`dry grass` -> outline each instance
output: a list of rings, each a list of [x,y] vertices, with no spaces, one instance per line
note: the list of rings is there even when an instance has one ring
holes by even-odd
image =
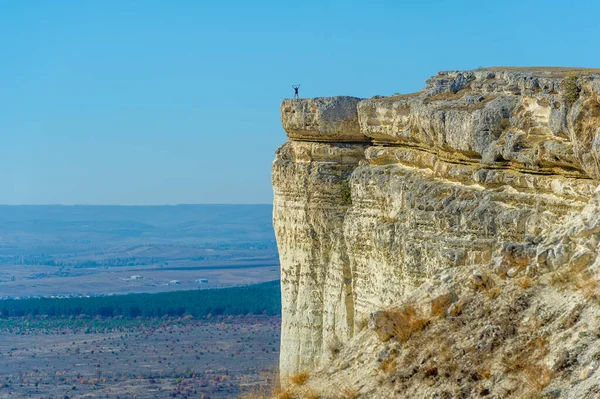
[[[369,319],[368,316],[364,315],[361,315],[356,321],[356,325],[355,323],[356,328],[356,332],[359,332],[367,328],[368,326]]]
[[[292,399],[295,397],[291,391],[278,387],[278,388],[269,389],[259,388],[250,392],[245,393],[241,396],[238,397],[238,399],[271,399],[275,398],[280,399]]]
[[[303,398],[306,399],[321,399],[322,397],[322,395],[316,391],[312,389],[307,389],[303,394]]]
[[[301,371],[299,372],[294,374],[289,378],[290,382],[294,384],[294,385],[301,386],[305,384],[308,381],[309,377],[309,372],[307,371]]]
[[[274,392],[274,398],[279,399],[294,399],[294,395],[291,391],[287,389],[280,388]]]
[[[453,317],[457,317],[462,314],[465,305],[465,301],[461,299],[460,301],[454,303],[448,310],[448,315],[452,316]]]
[[[594,279],[586,273],[582,273],[575,280],[574,284],[583,294],[586,299],[597,299],[596,293],[596,289],[598,285],[598,281]]]
[[[345,399],[354,399],[358,398],[360,394],[358,390],[354,388],[348,387],[345,388],[341,390],[342,398]]]
[[[285,396],[289,394],[280,387],[280,381],[278,372],[271,372],[265,373],[267,382],[258,386],[250,391],[245,393],[238,397],[238,399],[270,399],[274,398],[283,399],[290,399],[294,396]]]
[[[565,289],[569,285],[574,282],[574,275],[567,270],[562,270],[551,273],[549,283],[553,286],[559,288]]]
[[[476,291],[486,291],[490,289],[495,286],[495,283],[491,276],[487,274],[477,274],[472,277],[471,283],[471,288]]]
[[[510,243],[503,246],[502,251],[502,264],[506,266],[507,269],[511,267],[516,267],[520,269],[526,268],[530,262],[531,256],[523,246]]]
[[[492,376],[492,370],[490,362],[484,365],[484,366],[478,373],[479,377],[482,379],[487,380],[491,378]]]
[[[241,396],[238,397],[238,399],[266,399],[270,398],[270,395],[265,394],[267,393],[250,392],[249,393],[245,393]]]
[[[495,300],[499,296],[502,291],[502,286],[497,286],[492,277],[488,274],[478,274],[472,277],[471,288],[476,291],[482,291],[486,295],[489,300]]]
[[[500,294],[502,290],[502,288],[500,287],[495,287],[489,289],[485,292],[488,299],[493,300],[497,298]]]
[[[552,382],[554,374],[543,362],[549,351],[548,339],[538,335],[529,342],[512,356],[505,356],[502,361],[504,367],[506,372],[518,374],[525,384],[530,395],[536,395]]]
[[[569,67],[546,67],[542,66],[520,67],[511,67],[496,66],[492,67],[479,68],[478,70],[503,71],[519,71],[543,74],[553,78],[561,78],[573,73],[590,74],[596,74],[600,73],[600,69],[591,68]]]
[[[531,393],[535,394],[540,392],[547,386],[551,383],[554,376],[554,373],[545,365],[538,365],[526,368],[523,372],[525,382]]]
[[[435,101],[449,101],[458,100],[462,98],[467,94],[471,93],[470,87],[454,92],[450,91],[442,92],[433,96],[428,97],[424,99],[424,104],[428,104]]]
[[[516,281],[517,284],[523,289],[527,289],[531,287],[532,283],[531,279],[528,277],[524,277],[517,280]]]
[[[445,317],[448,309],[453,302],[457,300],[456,294],[450,293],[451,294],[442,295],[437,297],[432,300],[431,305],[431,310],[430,312],[432,317]]]
[[[422,94],[422,90],[418,92],[403,94],[395,93],[394,95],[387,97],[372,98],[372,100],[379,101],[377,102],[394,101],[410,98],[413,98],[418,96]]]
[[[591,299],[598,300],[599,296],[595,293],[598,286],[598,282],[591,273],[587,270],[587,266],[590,262],[583,261],[572,263],[569,267],[553,272],[550,277],[550,284],[560,289],[572,288],[581,291],[583,295],[586,299]]]
[[[396,371],[397,367],[397,360],[391,358],[384,361],[383,361],[381,365],[381,369],[384,373],[388,374]]]
[[[410,305],[406,305],[398,310],[388,311],[387,316],[393,324],[393,336],[403,342],[406,342],[415,333],[423,330],[430,324],[430,319],[425,317],[420,316],[414,307]]]

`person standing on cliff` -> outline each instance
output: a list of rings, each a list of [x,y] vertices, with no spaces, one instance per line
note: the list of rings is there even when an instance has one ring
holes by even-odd
[[[292,86],[294,90],[294,98],[299,98],[299,88],[301,85],[299,84],[297,85],[292,85]]]

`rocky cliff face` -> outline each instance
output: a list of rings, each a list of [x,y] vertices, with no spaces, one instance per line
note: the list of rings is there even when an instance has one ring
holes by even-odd
[[[409,302],[413,312],[427,313],[425,326],[431,326],[435,315],[447,321],[460,315],[445,313],[451,305],[473,303],[491,289],[498,290],[498,312],[521,290],[531,290],[544,285],[542,276],[553,276],[576,264],[578,277],[585,270],[586,287],[591,287],[600,232],[595,192],[600,176],[600,75],[591,70],[494,68],[460,72],[442,72],[429,79],[421,93],[366,99],[347,97],[283,100],[280,117],[290,140],[278,149],[273,167],[274,225],[280,253],[283,311],[280,367],[283,376],[315,367],[330,367],[342,353],[354,353],[372,339],[371,349],[391,338],[405,347],[410,347],[392,319],[390,334],[380,333],[390,315],[400,315]],[[362,383],[360,389],[373,397],[389,397],[396,382],[388,391]],[[432,301],[447,298],[442,317],[432,309]],[[539,302],[552,301],[565,286],[557,283],[552,295],[540,296]],[[421,397],[407,386],[394,392],[401,397]],[[595,297],[595,284],[591,292],[570,301],[583,304]],[[525,277],[534,288],[517,286]],[[362,330],[369,317],[374,331]],[[504,386],[511,395],[525,392]],[[397,365],[396,374],[409,367]],[[351,362],[344,369],[353,370]]]

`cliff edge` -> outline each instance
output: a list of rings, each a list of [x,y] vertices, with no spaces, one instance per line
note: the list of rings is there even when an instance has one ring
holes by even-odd
[[[598,70],[563,68],[489,68],[470,71],[441,72],[428,80],[425,88],[418,93],[367,99],[344,97],[283,100],[280,119],[290,140],[278,149],[273,166],[274,224],[280,256],[283,312],[280,367],[283,380],[310,370],[308,382],[288,385],[300,396],[318,392],[321,397],[410,398],[451,398],[596,397],[600,391],[597,369],[600,359],[600,309],[596,288],[599,268],[597,255],[600,238],[600,195],[596,191],[600,177],[600,75]]]

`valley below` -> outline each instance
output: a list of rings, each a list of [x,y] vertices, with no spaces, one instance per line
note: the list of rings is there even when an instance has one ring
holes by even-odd
[[[280,316],[249,316],[222,317],[200,320],[188,317],[165,319],[57,319],[47,318],[29,319],[25,318],[0,320],[0,398],[78,398],[83,397],[106,398],[164,398],[168,397],[213,399],[237,397],[242,392],[256,390],[260,386],[271,383],[278,361]]]
[[[179,205],[175,206],[0,206],[0,299],[36,297],[78,297],[135,293],[150,293],[196,289],[218,288],[252,284],[279,279],[279,260],[271,221],[272,209],[271,205]]]

